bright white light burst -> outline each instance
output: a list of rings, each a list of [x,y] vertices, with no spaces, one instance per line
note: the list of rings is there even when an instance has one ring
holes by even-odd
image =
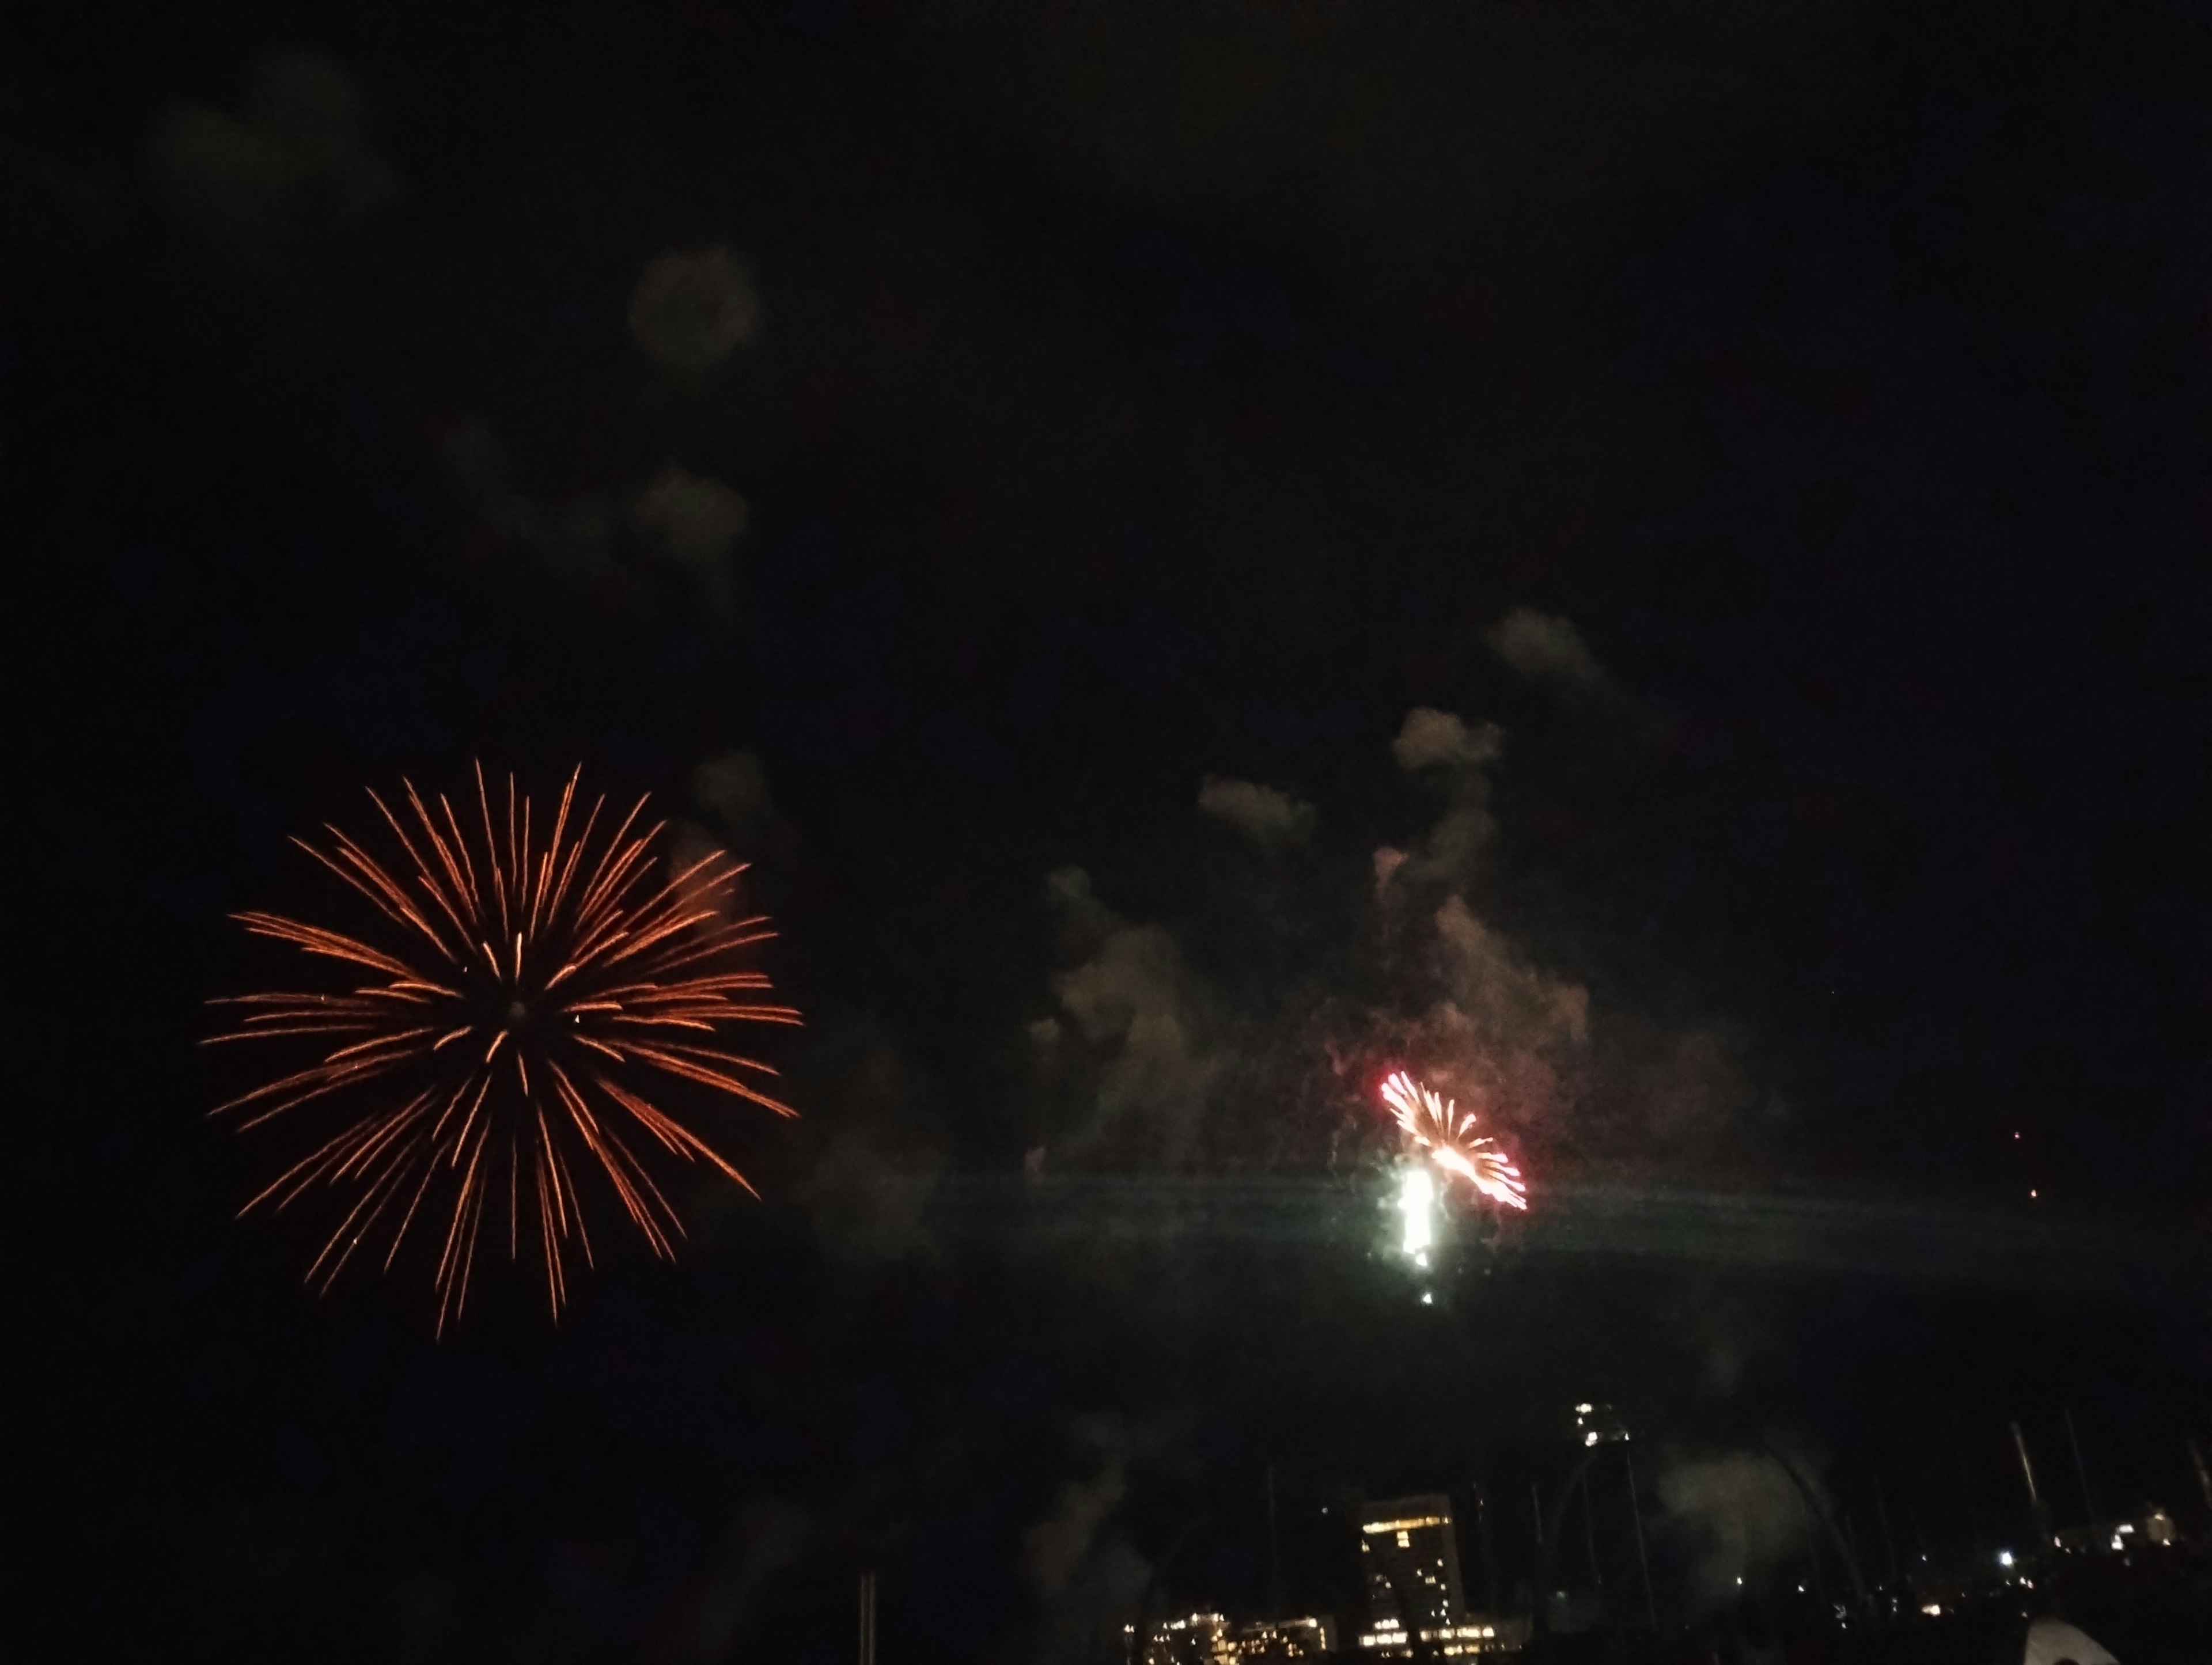
[[[1434,1240],[1433,1222],[1435,1188],[1430,1174],[1425,1167],[1409,1166],[1401,1171],[1397,1206],[1403,1218],[1402,1251],[1418,1265],[1425,1266]]]

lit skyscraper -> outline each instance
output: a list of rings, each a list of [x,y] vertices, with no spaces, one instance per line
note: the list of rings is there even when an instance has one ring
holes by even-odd
[[[1451,1504],[1447,1495],[1431,1494],[1369,1504],[1362,1510],[1360,1519],[1360,1557],[1371,1631],[1442,1628],[1462,1616],[1465,1607]]]
[[[1441,1493],[1369,1504],[1360,1511],[1358,1549],[1370,1618],[1358,1639],[1361,1650],[1378,1656],[1412,1654],[1415,1635],[1443,1656],[1455,1656],[1518,1645],[1522,1637],[1500,1633],[1516,1629],[1466,1611],[1450,1500]]]

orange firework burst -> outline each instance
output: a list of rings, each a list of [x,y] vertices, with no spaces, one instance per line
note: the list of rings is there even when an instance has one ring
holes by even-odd
[[[1401,1071],[1391,1075],[1382,1087],[1382,1096],[1394,1113],[1400,1127],[1439,1169],[1469,1182],[1480,1194],[1508,1207],[1527,1209],[1526,1185],[1516,1166],[1490,1137],[1472,1137],[1477,1117],[1472,1113],[1458,1113],[1454,1103]]]
[[[743,1022],[797,1024],[797,1012],[748,998],[770,987],[765,973],[744,968],[744,951],[770,937],[763,919],[728,916],[740,865],[715,851],[653,884],[653,850],[665,822],[638,833],[644,798],[601,840],[602,796],[574,827],[578,777],[573,775],[543,837],[533,835],[531,804],[508,779],[501,818],[477,768],[479,837],[441,793],[431,806],[404,781],[406,818],[369,793],[406,860],[390,867],[334,826],[330,848],[293,842],[376,909],[381,944],[262,912],[234,915],[251,932],[371,977],[343,992],[270,992],[216,1002],[243,1009],[237,1028],[214,1042],[315,1036],[320,1059],[219,1106],[251,1128],[309,1105],[343,1112],[340,1124],[240,1212],[270,1202],[281,1210],[319,1184],[347,1193],[351,1205],[307,1273],[325,1291],[364,1241],[389,1231],[383,1259],[388,1271],[419,1213],[439,1221],[438,1328],[462,1311],[484,1213],[504,1210],[510,1259],[532,1217],[556,1320],[566,1298],[565,1249],[572,1243],[592,1261],[577,1170],[602,1174],[655,1254],[668,1258],[683,1226],[641,1155],[705,1162],[750,1192],[744,1176],[702,1139],[645,1096],[653,1078],[672,1079],[790,1117],[794,1111],[739,1078],[775,1073],[720,1045],[723,1026]]]

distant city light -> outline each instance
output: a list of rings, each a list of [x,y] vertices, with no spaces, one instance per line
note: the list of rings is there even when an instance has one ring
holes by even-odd
[[[1929,1602],[1923,1605],[1920,1610],[1925,1616],[1940,1617],[1944,1610],[1939,1603]]]
[[[1202,1612],[1156,1624],[1139,1655],[1131,1656],[1140,1665],[1234,1665],[1240,1661],[1279,1661],[1326,1657],[1335,1650],[1334,1622],[1327,1617],[1307,1616],[1272,1620],[1232,1621],[1219,1613]],[[1124,1635],[1134,1639],[1135,1626],[1124,1626]]]
[[[1453,1522],[1449,1511],[1432,1511],[1418,1515],[1378,1519],[1363,1522],[1362,1533],[1371,1534],[1405,1534],[1415,1530],[1446,1527]]]
[[[1632,1437],[1610,1403],[1586,1403],[1576,1406],[1577,1429],[1583,1433],[1583,1443],[1587,1449],[1602,1443],[1626,1442]]]
[[[2014,1565],[2015,1559],[2014,1553],[2008,1550],[2002,1550],[1997,1553],[1996,1560],[2001,1566],[2009,1568]]]

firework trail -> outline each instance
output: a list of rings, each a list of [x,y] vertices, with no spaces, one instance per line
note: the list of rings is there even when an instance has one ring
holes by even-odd
[[[1473,1113],[1459,1113],[1453,1103],[1401,1071],[1392,1074],[1382,1087],[1382,1096],[1403,1130],[1444,1173],[1466,1180],[1480,1194],[1503,1206],[1526,1210],[1526,1185],[1516,1166],[1492,1139],[1471,1137],[1477,1118]]]
[[[530,1234],[541,1249],[554,1317],[567,1300],[567,1251],[592,1258],[578,1172],[602,1175],[655,1254],[667,1259],[684,1228],[642,1158],[702,1161],[751,1192],[743,1173],[648,1096],[676,1080],[790,1117],[795,1112],[740,1078],[775,1072],[721,1046],[722,1027],[735,1023],[798,1024],[794,1009],[754,1001],[769,979],[744,966],[746,949],[771,937],[763,919],[725,915],[742,865],[715,851],[655,884],[653,850],[665,822],[638,832],[644,798],[608,833],[600,834],[604,795],[576,822],[578,775],[571,776],[549,827],[538,827],[510,775],[499,815],[478,766],[477,804],[459,815],[443,793],[429,805],[405,781],[404,815],[368,793],[405,860],[389,866],[333,826],[329,848],[292,841],[382,916],[375,942],[263,912],[234,915],[252,934],[285,943],[368,980],[341,992],[268,992],[215,1002],[239,1009],[238,1027],[209,1042],[313,1036],[320,1058],[220,1106],[213,1114],[242,1113],[241,1131],[308,1107],[338,1114],[336,1128],[246,1206],[283,1208],[318,1185],[346,1193],[351,1204],[307,1272],[325,1291],[363,1243],[388,1234],[382,1261],[388,1271],[419,1215],[441,1240],[435,1273],[439,1331],[462,1313],[483,1220],[503,1214],[509,1258]]]

